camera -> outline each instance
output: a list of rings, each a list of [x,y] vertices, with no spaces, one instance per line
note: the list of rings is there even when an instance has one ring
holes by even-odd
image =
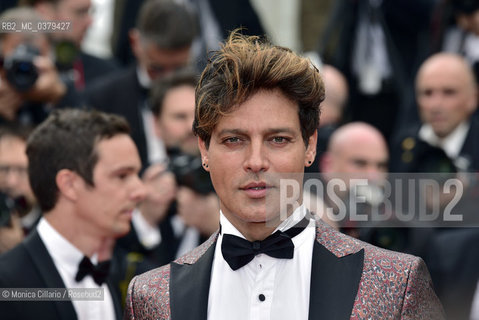
[[[202,195],[206,195],[214,191],[214,189],[208,172],[206,172],[202,167],[201,157],[199,157],[179,152],[170,154],[170,160],[168,168],[175,176],[178,185],[185,186]]]
[[[4,227],[10,225],[11,215],[14,212],[23,212],[27,206],[26,199],[22,196],[14,198],[10,197],[5,193],[0,191],[0,227]]]
[[[38,71],[33,62],[34,58],[39,55],[39,50],[34,46],[25,44],[21,44],[16,48],[12,54],[4,59],[4,63],[3,65],[6,72],[6,77],[10,84],[19,91],[22,92],[26,91],[34,85],[39,75]]]

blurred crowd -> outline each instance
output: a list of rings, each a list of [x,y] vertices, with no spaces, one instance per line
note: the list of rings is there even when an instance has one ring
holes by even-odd
[[[128,284],[132,277],[178,258],[208,238],[219,226],[219,205],[207,172],[203,170],[196,138],[192,131],[195,108],[195,88],[210,51],[218,49],[230,30],[241,28],[242,33],[268,37],[273,43],[291,48],[310,59],[321,72],[326,89],[326,97],[321,107],[316,161],[307,170],[307,177],[320,179],[325,183],[338,179],[365,178],[380,189],[389,174],[448,174],[454,177],[467,176],[466,190],[477,195],[479,162],[478,78],[479,74],[479,2],[475,0],[323,0],[270,1],[256,0],[2,0],[0,10],[0,253],[10,250],[33,231],[42,213],[29,184],[26,148],[29,135],[55,109],[75,108],[113,113],[127,118],[141,161],[140,177],[145,187],[145,197],[133,212],[130,232],[117,240],[114,248],[112,274],[120,301],[124,301]],[[473,245],[479,231],[464,224],[461,228],[399,225],[363,226],[350,219],[336,221],[325,213],[341,211],[337,198],[362,197],[369,206],[380,202],[385,192],[372,188],[361,191],[347,187],[336,195],[305,192],[312,211],[342,232],[379,246],[420,256],[426,261],[438,293],[451,319],[479,319],[479,251]],[[46,32],[6,31],[5,22],[14,23],[18,30],[27,21],[36,25],[44,21],[67,22],[65,31]],[[448,203],[439,194],[438,206],[443,211]]]

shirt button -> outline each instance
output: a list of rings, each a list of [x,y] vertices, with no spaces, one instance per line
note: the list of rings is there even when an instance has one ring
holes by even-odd
[[[264,294],[259,294],[259,296],[258,297],[261,302],[265,301],[265,299],[266,299]]]

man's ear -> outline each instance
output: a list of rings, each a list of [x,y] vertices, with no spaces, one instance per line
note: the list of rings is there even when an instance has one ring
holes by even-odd
[[[131,48],[133,53],[137,60],[138,60],[141,54],[140,32],[136,29],[131,29],[128,33],[130,45]]]
[[[202,164],[204,169],[209,172],[208,153],[208,149],[206,145],[206,142],[200,137],[198,137],[198,144],[201,155]]]
[[[309,137],[308,141],[308,145],[306,149],[305,158],[305,166],[308,167],[314,162],[316,156],[317,136],[317,130],[315,130],[314,134]]]
[[[60,194],[72,201],[76,201],[78,198],[78,192],[77,194],[78,184],[81,179],[76,173],[70,170],[66,169],[62,169],[57,173],[56,178],[56,183],[59,190]]]

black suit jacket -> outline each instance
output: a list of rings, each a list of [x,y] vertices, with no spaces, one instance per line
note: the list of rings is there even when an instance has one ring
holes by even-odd
[[[468,320],[470,317],[470,313],[479,278],[479,252],[475,246],[479,241],[479,231],[476,227],[471,229],[459,229],[445,230],[437,233],[432,242],[430,250],[430,254],[427,261],[437,293],[444,307],[448,319],[461,320]]]
[[[144,167],[148,164],[147,145],[144,129],[143,119],[141,113],[141,107],[147,97],[147,91],[140,86],[137,76],[135,65],[130,68],[110,75],[95,82],[87,91],[87,102],[90,107],[103,111],[120,115],[127,119],[131,128],[131,135],[136,144]]]
[[[94,83],[94,81],[103,77],[108,74],[113,73],[119,70],[118,64],[115,60],[111,59],[105,59],[94,56],[84,52],[80,52],[80,58],[83,64],[83,69],[86,87]]]
[[[0,256],[0,288],[65,288],[63,281],[53,262],[52,258],[46,248],[37,231],[35,229],[20,245]],[[71,301],[0,301],[0,316],[2,320],[52,319],[53,320],[58,319],[71,320],[77,318],[73,305]],[[119,298],[115,293],[111,284],[107,281],[112,296],[115,308],[116,318],[120,319],[122,315]]]
[[[380,249],[342,234],[321,222],[318,222],[312,256],[309,319],[341,320],[346,319],[426,319],[435,320],[444,319],[442,307],[434,293],[427,268],[421,259],[408,255]],[[207,319],[208,297],[214,254],[218,231],[204,243],[186,255],[165,266],[153,270],[136,277],[130,282],[124,319],[146,320],[153,319],[194,320]]]
[[[442,150],[436,150],[439,148],[433,147],[419,139],[418,134],[421,126],[415,125],[405,129],[396,136],[392,141],[390,151],[391,155],[390,168],[390,172],[444,172],[439,169],[446,167],[440,163],[452,162]],[[459,156],[467,160],[468,164],[467,171],[475,172],[479,170],[479,121],[475,117],[471,117],[470,127],[465,140],[460,150]],[[411,143],[405,143],[408,138]]]

